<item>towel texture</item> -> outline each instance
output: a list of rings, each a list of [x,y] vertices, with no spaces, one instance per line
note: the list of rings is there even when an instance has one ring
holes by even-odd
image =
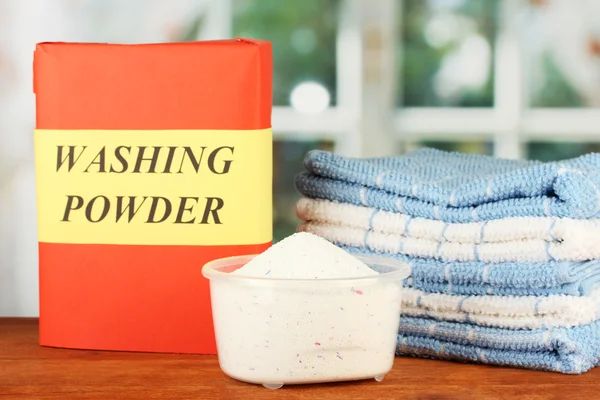
[[[409,288],[404,288],[402,296],[402,314],[413,316],[426,316],[442,321],[450,321],[463,322],[484,326],[515,329],[539,329],[555,327],[571,327],[591,323],[600,317],[600,289],[596,288],[589,295],[576,297],[563,295],[535,296],[463,296],[424,292],[420,290]]]
[[[448,261],[478,261],[496,263],[515,261],[530,262],[565,261],[585,261],[600,258],[600,246],[597,245],[598,235],[585,236],[576,241],[572,240],[549,242],[543,239],[528,239],[505,242],[481,243],[461,243],[418,238],[395,234],[387,234],[366,229],[315,221],[300,224],[297,230],[313,233],[339,245],[365,248],[375,252],[404,254],[418,257],[431,258]]]
[[[559,246],[565,242],[580,243],[590,237],[600,238],[600,219],[582,220],[568,218],[546,217],[515,217],[488,221],[468,223],[447,223],[442,221],[416,217],[394,212],[385,211],[380,209],[326,200],[303,198],[297,202],[296,213],[302,221],[312,221],[355,228],[388,234],[400,235],[417,239],[426,239],[438,242],[453,242],[473,244],[490,243],[509,243],[516,241],[536,239],[543,240]]]
[[[588,294],[600,284],[600,260],[595,260],[584,262],[556,262],[534,263],[510,262],[504,263],[464,262],[447,262],[431,259],[426,259],[398,254],[377,254],[394,258],[404,262],[411,266],[411,277],[405,281],[405,285],[425,292],[466,295],[540,296],[554,294],[562,294],[576,296]],[[352,254],[376,254],[364,248],[340,246]]]
[[[489,156],[452,153],[431,149],[422,149],[397,157],[366,159],[353,159],[318,150],[312,151],[306,155],[304,164],[308,172],[298,176],[296,183],[298,190],[307,197],[334,200],[407,214],[412,216],[443,220],[449,222],[469,222],[521,216],[592,218],[600,215],[600,155],[590,154],[564,161],[549,163],[498,159]]]
[[[485,363],[574,374],[582,373],[598,365],[600,361],[600,321],[574,328],[564,329],[517,331],[504,329],[488,328],[450,322],[440,322],[425,318],[417,318],[402,316],[398,338],[397,354],[433,358],[448,359],[469,362]]]
[[[487,156],[452,153],[431,149],[423,149],[398,157],[359,159],[348,158],[324,151],[309,151],[304,161],[306,171],[296,177],[296,188],[306,197],[297,203],[297,215],[303,222],[297,229],[318,235],[354,254],[376,254],[396,258],[411,265],[411,276],[404,283],[397,349],[397,354],[494,364],[575,374],[587,371],[600,363],[600,164],[600,154],[590,154],[573,159],[550,163],[498,159]]]

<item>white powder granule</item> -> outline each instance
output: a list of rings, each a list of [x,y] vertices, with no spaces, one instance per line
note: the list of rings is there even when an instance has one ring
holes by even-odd
[[[358,277],[378,274],[355,257],[328,241],[314,234],[299,232],[288,237],[266,250],[244,266],[233,272],[232,274],[250,276],[267,276],[272,278],[295,279],[344,278]]]
[[[278,243],[231,274],[231,279],[216,279],[211,281],[211,295],[220,366],[224,372],[238,380],[271,385],[361,379],[381,377],[389,371],[393,365],[401,302],[399,281],[391,281],[342,249],[313,234],[297,233]],[[264,279],[243,279],[247,276],[256,276]],[[348,282],[342,278],[359,278]]]

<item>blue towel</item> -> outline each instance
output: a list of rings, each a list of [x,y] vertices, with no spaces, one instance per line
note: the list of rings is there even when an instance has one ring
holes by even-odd
[[[363,248],[340,246],[351,254],[374,255],[394,258],[411,265],[411,277],[405,281],[405,286],[412,287],[426,292],[465,295],[486,295],[541,296],[553,294],[562,294],[574,296],[581,296],[589,294],[600,282],[600,260],[581,262],[541,262],[537,263],[515,262],[498,263],[470,262],[446,262],[434,259],[427,259],[408,256],[401,254],[375,253]]]
[[[474,362],[559,372],[567,374],[577,374],[582,373],[598,365],[600,361],[600,321],[573,328],[560,328],[548,330],[513,330],[481,327],[463,323],[441,322],[425,318],[403,317],[400,321],[396,354],[430,358],[448,359],[467,362]]]
[[[307,153],[304,162],[307,172],[300,174],[295,181],[299,192],[308,197],[333,200],[407,214],[412,216],[443,220],[449,222],[471,222],[520,216],[552,216],[584,219],[600,216],[600,154],[589,154],[565,161],[548,163],[499,159],[488,156],[452,153],[431,149],[421,149],[402,156],[385,158],[363,159],[346,158],[326,151],[316,150]]]

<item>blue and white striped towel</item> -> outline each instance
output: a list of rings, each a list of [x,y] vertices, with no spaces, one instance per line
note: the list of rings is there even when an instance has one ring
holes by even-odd
[[[426,318],[418,318],[402,316],[400,321],[398,338],[397,355],[403,355],[499,365],[559,372],[567,374],[580,374],[600,364],[600,321],[570,329],[563,328],[544,330],[517,331],[505,329],[485,328],[462,323],[440,322]]]
[[[561,295],[535,296],[464,296],[430,293],[410,288],[404,288],[402,296],[402,314],[410,316],[427,317],[442,321],[450,321],[467,323],[482,326],[512,329],[540,329],[558,327],[571,327],[587,324],[600,319],[600,288],[596,288],[588,295],[578,297]]]
[[[600,216],[600,154],[590,154],[564,161],[549,163],[500,159],[487,156],[452,153],[431,149],[421,149],[402,156],[370,159],[353,159],[318,150],[311,151],[306,155],[304,163],[307,172],[299,175],[296,180],[296,188],[307,197],[333,200],[406,214],[412,216],[454,222],[472,222],[520,216],[591,218]]]
[[[391,257],[409,264],[411,268],[411,277],[404,282],[406,286],[421,290],[426,292],[465,295],[540,296],[555,294],[562,294],[574,296],[588,295],[600,282],[600,260],[595,260],[583,262],[554,262],[532,263],[513,262],[503,263],[488,263],[472,261],[468,262],[445,262],[433,259],[427,259],[399,254],[389,254],[375,253],[363,248],[340,246],[351,254],[374,254]]]
[[[474,244],[491,243],[510,243],[516,241],[539,239],[554,245],[559,245],[565,242],[582,242],[588,237],[600,238],[600,219],[583,220],[579,219],[551,217],[512,217],[489,221],[465,223],[450,223],[437,220],[415,217],[399,213],[334,201],[319,199],[301,198],[296,204],[296,214],[302,221],[318,222],[355,228],[387,234],[398,235],[418,239],[425,239],[437,242],[449,242]]]
[[[582,236],[575,240],[569,240],[550,242],[543,239],[528,239],[505,242],[468,243],[452,242],[418,238],[395,234],[387,234],[366,229],[315,221],[299,224],[298,230],[311,233],[322,237],[338,245],[364,248],[374,252],[394,254],[400,254],[446,261],[478,261],[492,263],[499,263],[515,261],[526,262],[573,261],[586,261],[600,258],[600,248],[597,235]]]

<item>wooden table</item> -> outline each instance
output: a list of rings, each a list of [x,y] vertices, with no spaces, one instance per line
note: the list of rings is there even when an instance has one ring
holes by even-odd
[[[393,369],[380,384],[373,380],[345,383],[291,386],[276,390],[265,389],[261,386],[242,383],[229,378],[220,371],[216,356],[203,356],[71,350],[40,347],[37,343],[37,319],[0,319],[0,399],[145,399],[242,399],[246,400],[263,399],[422,399],[459,399],[463,400],[474,399],[600,399],[600,368],[579,376],[569,376],[553,373],[397,357]]]

